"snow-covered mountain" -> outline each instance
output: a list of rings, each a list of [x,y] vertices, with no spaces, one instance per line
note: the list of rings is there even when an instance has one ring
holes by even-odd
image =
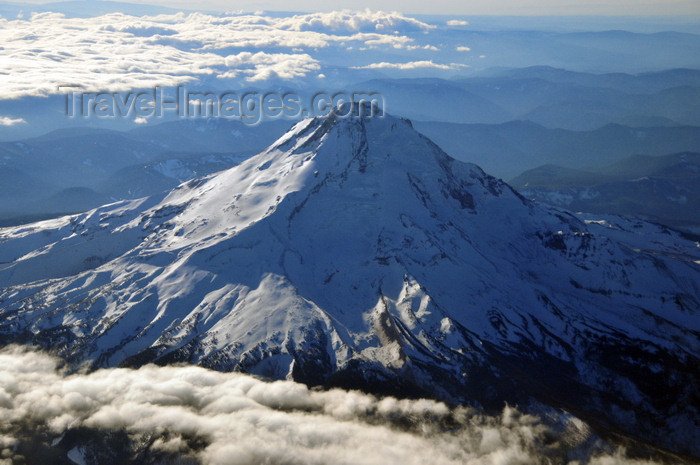
[[[77,366],[95,367],[183,362],[317,384],[364,388],[373,392],[418,394],[501,409],[504,400],[522,403],[532,400],[572,411],[601,429],[622,432],[679,451],[700,455],[700,263],[697,244],[653,225],[616,218],[580,218],[567,212],[529,202],[506,185],[475,166],[453,160],[404,119],[332,116],[299,122],[267,150],[229,170],[185,184],[166,195],[108,205],[85,214],[0,231],[0,333],[3,341],[33,342],[51,348]]]

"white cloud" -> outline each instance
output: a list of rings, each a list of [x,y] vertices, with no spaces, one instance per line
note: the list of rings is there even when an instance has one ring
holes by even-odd
[[[0,116],[0,126],[12,126],[17,124],[26,123],[26,121],[22,118],[13,118],[4,116]]]
[[[319,13],[295,16],[284,19],[278,23],[280,28],[301,31],[321,31],[350,33],[351,32],[365,32],[402,33],[418,31],[426,32],[436,27],[395,12],[372,11],[367,9],[363,11],[354,11],[346,10],[327,13]]]
[[[56,13],[33,14],[29,19],[9,21],[0,18],[0,68],[11,72],[0,74],[0,100],[32,95],[44,96],[58,93],[58,84],[80,84],[87,91],[124,91],[136,88],[177,85],[205,79],[209,76],[250,81],[259,81],[272,78],[291,79],[307,76],[320,68],[315,52],[326,47],[387,48],[413,50],[437,50],[432,46],[417,46],[408,34],[427,33],[435,27],[401,14],[367,10],[358,12],[344,11],[283,17],[243,14],[216,16],[199,13],[135,17],[117,13],[88,18],[68,18]]]
[[[445,23],[449,26],[467,26],[468,24],[468,22],[463,20],[459,20],[453,19],[454,20],[449,20]]]
[[[419,46],[421,45],[407,45],[405,48],[408,50],[422,50],[439,51],[439,48],[435,46],[431,45]]]
[[[257,81],[277,77],[284,79],[291,79],[296,77],[305,76],[308,72],[320,69],[320,67],[315,60],[306,54],[270,54],[262,52],[253,53],[249,52],[242,52],[238,54],[225,57],[225,63],[228,68],[232,68],[237,75],[240,72],[248,75],[246,81]],[[229,77],[229,75],[224,74],[217,76],[221,78]],[[236,75],[230,75],[231,78]]]
[[[369,65],[353,67],[353,69],[387,69],[410,70],[424,68],[428,68],[446,70],[455,69],[466,66],[457,63],[443,64],[435,63],[431,60],[421,60],[423,61],[418,61],[399,63],[382,62],[369,64]]]
[[[456,49],[459,52],[470,52],[471,50],[471,48],[466,46],[457,46]]]
[[[123,26],[131,24],[135,18],[119,14],[85,19],[67,19],[58,14],[34,14],[30,20],[7,22],[0,31],[0,42],[4,43],[0,54],[0,67],[12,70],[9,74],[0,74],[0,97],[5,98],[14,98],[26,95],[46,95],[58,93],[58,84],[80,84],[88,90],[106,90],[119,91],[158,85],[174,85],[194,80],[196,75],[215,74],[217,67],[223,66],[223,57],[210,53],[194,52],[166,46],[153,46],[148,42],[154,39],[150,36],[143,37],[119,30]]]
[[[289,381],[267,382],[239,373],[220,373],[193,366],[148,366],[138,369],[105,369],[86,374],[68,375],[57,369],[58,360],[17,346],[0,350],[0,458],[19,454],[14,447],[20,441],[35,439],[49,446],[54,439],[59,442],[67,431],[83,427],[103,436],[109,445],[109,432],[126,431],[140,453],[167,453],[189,458],[187,462],[210,465],[284,463],[368,465],[394,463],[422,465],[426,463],[484,465],[502,465],[516,463],[565,463],[568,451],[576,447],[576,455],[596,453],[595,463],[609,465],[651,463],[630,461],[621,454],[603,455],[585,446],[590,437],[590,429],[578,420],[562,415],[564,429],[560,437],[539,419],[506,407],[501,415],[490,417],[466,408],[450,409],[443,404],[429,400],[380,399],[359,392],[338,390],[316,391]],[[91,445],[88,436],[83,445],[72,446],[76,452]]]

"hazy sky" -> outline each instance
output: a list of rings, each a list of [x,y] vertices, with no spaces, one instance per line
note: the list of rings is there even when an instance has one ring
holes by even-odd
[[[291,11],[327,11],[341,9],[362,9],[367,8],[400,11],[406,13],[468,15],[483,14],[528,15],[571,14],[577,15],[700,15],[700,0],[659,0],[655,1],[643,0],[475,0],[365,0],[350,2],[335,0],[327,0],[323,2],[316,0],[264,0],[260,1],[202,0],[196,2],[183,0],[131,0],[132,3],[145,3],[192,9],[233,10],[243,9],[247,11],[264,10]]]

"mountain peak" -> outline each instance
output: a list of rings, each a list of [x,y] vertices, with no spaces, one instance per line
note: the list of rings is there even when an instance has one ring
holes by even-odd
[[[197,248],[231,238],[267,218],[263,224],[289,223],[283,229],[290,230],[295,219],[318,200],[336,199],[345,211],[354,215],[344,222],[349,231],[358,229],[349,223],[355,221],[376,226],[386,221],[393,221],[411,212],[425,211],[423,217],[449,216],[454,209],[475,213],[484,196],[506,195],[519,205],[524,201],[505,184],[483,173],[478,167],[453,160],[431,141],[415,131],[409,121],[391,116],[345,116],[334,112],[327,116],[304,120],[298,123],[266,150],[233,168],[200,180],[185,183],[168,195],[154,207],[143,212],[138,222],[143,227],[156,228],[163,220],[164,212],[168,212],[167,228],[162,228],[149,241],[161,249],[178,250],[184,247]],[[329,210],[325,217],[333,219],[338,213],[333,205],[323,204],[322,209]],[[326,221],[315,216],[307,221]]]
[[[271,147],[268,152],[272,149],[285,150],[300,148],[312,149],[317,146],[313,143],[319,141],[327,134],[332,131],[355,133],[358,137],[367,133],[367,124],[373,127],[381,127],[386,131],[406,131],[406,133],[416,133],[409,120],[394,117],[381,111],[375,106],[369,107],[365,104],[357,103],[350,104],[346,103],[331,111],[328,115],[305,119],[294,126]]]

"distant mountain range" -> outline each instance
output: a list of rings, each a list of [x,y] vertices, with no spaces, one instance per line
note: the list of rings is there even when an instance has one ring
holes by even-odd
[[[529,169],[546,164],[554,164],[570,168],[580,169],[601,167],[636,154],[657,155],[688,151],[695,152],[700,151],[700,127],[690,126],[655,127],[631,127],[611,124],[592,131],[575,131],[559,129],[550,129],[524,120],[494,125],[445,123],[441,122],[415,122],[415,127],[436,142],[450,155],[460,160],[477,163],[489,172],[504,179],[511,179]]]
[[[609,124],[644,126],[700,125],[700,70],[676,69],[635,75],[627,74],[596,74],[575,72],[543,66],[489,72],[484,76],[451,80],[437,79],[377,79],[357,84],[357,88],[374,90],[383,93],[389,112],[419,120],[463,123],[502,123],[514,120],[530,121],[546,127],[574,130],[593,130]]]
[[[271,88],[297,93],[309,99],[317,91],[378,92],[383,95],[387,112],[414,120],[474,124],[496,124],[519,120],[530,121],[547,128],[589,131],[611,124],[636,127],[679,126],[700,126],[700,116],[696,110],[700,105],[700,69],[675,69],[639,74],[597,74],[571,71],[545,66],[535,66],[517,69],[489,69],[476,72],[471,77],[437,78],[388,78],[381,73],[358,70],[376,76],[372,79],[354,79],[347,69],[333,68],[326,70],[331,82],[314,82],[304,86],[299,83],[274,83]],[[85,120],[65,118],[61,113],[66,104],[62,95],[46,98],[28,98],[13,100],[0,100],[0,115],[20,115],[28,122],[0,128],[0,140],[23,139],[35,135],[43,128],[58,128],[89,124],[122,130],[137,127],[134,122],[126,119],[106,121],[97,119]],[[266,92],[270,90],[263,87],[238,90]]]
[[[616,214],[639,217],[695,232],[700,235],[700,153],[685,152],[663,156],[652,156],[636,155],[597,170],[576,170],[554,165],[546,165],[527,171],[509,182],[527,197],[576,211]]]
[[[273,142],[279,133],[287,129],[291,123],[286,121],[274,121],[252,126],[224,119],[177,120],[176,121],[125,132],[90,128],[70,128],[58,130],[43,136],[15,142],[0,142],[0,225],[18,224],[28,220],[84,211],[111,202],[148,196],[174,188],[182,182],[232,167]]]

